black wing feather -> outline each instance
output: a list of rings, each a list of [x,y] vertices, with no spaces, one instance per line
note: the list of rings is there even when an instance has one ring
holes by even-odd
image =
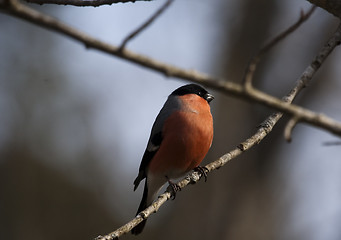
[[[134,182],[134,191],[138,187],[139,183],[146,177],[148,165],[158,150],[161,144],[163,137],[163,133],[162,133],[164,121],[168,118],[170,114],[179,109],[180,109],[180,103],[177,97],[170,95],[163,107],[160,111],[153,125],[149,141],[141,162],[138,175]]]
[[[149,151],[148,148],[147,148],[144,153],[139,169],[139,173],[137,177],[134,181],[134,191],[136,190],[141,180],[142,181],[145,177],[146,179],[146,169],[149,164],[149,163],[154,156],[158,150],[158,147],[157,149],[153,151]],[[160,132],[156,134],[150,139],[150,141],[154,146],[160,146],[162,141],[162,132]]]

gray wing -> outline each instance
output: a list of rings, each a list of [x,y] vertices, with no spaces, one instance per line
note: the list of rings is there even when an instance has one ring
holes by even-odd
[[[162,132],[163,126],[166,119],[176,110],[180,109],[181,103],[179,99],[175,96],[170,95],[164,105],[160,111],[154,123],[152,128],[150,137],[145,151],[139,168],[139,173],[137,177],[134,182],[134,191],[137,188],[141,180],[143,180],[146,176],[147,169],[150,162],[153,157],[158,150],[162,142],[163,137]]]

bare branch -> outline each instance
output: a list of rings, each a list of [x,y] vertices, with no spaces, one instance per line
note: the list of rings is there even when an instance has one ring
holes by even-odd
[[[110,5],[118,3],[124,3],[131,2],[133,3],[137,1],[153,1],[151,0],[26,0],[27,2],[32,3],[43,5],[44,4],[50,4],[65,5],[69,5],[81,7],[88,7],[86,6],[94,7],[98,7],[104,5]]]
[[[299,120],[300,119],[293,117],[295,118],[291,118],[288,122],[285,128],[284,133],[284,138],[287,140],[285,141],[291,142],[292,138],[292,133],[293,129],[297,124]]]
[[[261,49],[257,55],[252,58],[250,62],[247,66],[246,71],[243,82],[244,82],[246,88],[251,87],[256,67],[261,58],[266,52],[272,48],[291,33],[293,32],[303,23],[310,17],[316,8],[316,6],[312,6],[309,11],[305,13],[301,10],[300,16],[297,22],[292,25],[287,29],[274,38]]]
[[[159,9],[143,24],[133,32],[126,37],[123,41],[120,47],[120,50],[123,50],[128,42],[129,41],[135,37],[141,32],[148,27],[151,23],[155,21],[155,19],[161,15],[170,5],[173,1],[174,0],[167,0],[164,5],[162,5],[160,9]]]

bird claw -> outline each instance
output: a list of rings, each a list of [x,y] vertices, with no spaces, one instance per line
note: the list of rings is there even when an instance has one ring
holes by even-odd
[[[176,197],[176,192],[181,191],[181,188],[176,184],[169,180],[168,181],[168,182],[171,188],[171,198],[173,201]]]
[[[201,174],[200,178],[204,177],[206,183],[207,181],[207,174],[209,171],[207,167],[197,166],[199,167],[194,168],[194,171],[196,171]]]

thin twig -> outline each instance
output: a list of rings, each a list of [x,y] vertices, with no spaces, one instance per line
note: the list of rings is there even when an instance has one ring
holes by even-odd
[[[122,51],[130,40],[131,40],[135,37],[145,29],[153,22],[170,6],[173,1],[174,0],[168,0],[144,23],[134,31],[125,38],[122,43],[120,47],[121,52]]]
[[[297,80],[295,88],[291,89],[293,93],[289,96],[282,98],[284,102],[292,102],[297,93],[307,86],[311,80],[313,76],[317,71],[325,60],[337,45],[339,45],[341,41],[341,23],[334,34],[321,49],[318,54],[308,67],[303,73],[299,79]],[[284,136],[286,140],[290,142],[293,128],[300,122],[307,122],[299,117],[299,115],[294,115],[288,122],[284,132]],[[315,114],[314,119],[324,118],[323,114]]]
[[[282,40],[297,29],[297,28],[309,18],[316,8],[316,6],[312,6],[309,11],[305,12],[301,10],[299,19],[298,19],[296,23],[295,23],[279,34],[275,37],[261,49],[257,55],[253,57],[247,66],[245,75],[244,76],[244,82],[243,80],[246,89],[250,88],[254,77],[254,73],[256,69],[256,67],[261,58],[267,51],[271,49]]]
[[[291,142],[292,138],[292,132],[297,123],[298,123],[299,119],[297,118],[291,118],[288,122],[285,128],[284,133],[284,137],[287,142]]]
[[[104,5],[110,5],[120,3],[126,3],[130,2],[134,3],[136,1],[153,1],[151,0],[25,0],[30,3],[41,4],[39,5],[46,4],[50,4],[65,5],[69,5],[81,7],[98,7]]]

